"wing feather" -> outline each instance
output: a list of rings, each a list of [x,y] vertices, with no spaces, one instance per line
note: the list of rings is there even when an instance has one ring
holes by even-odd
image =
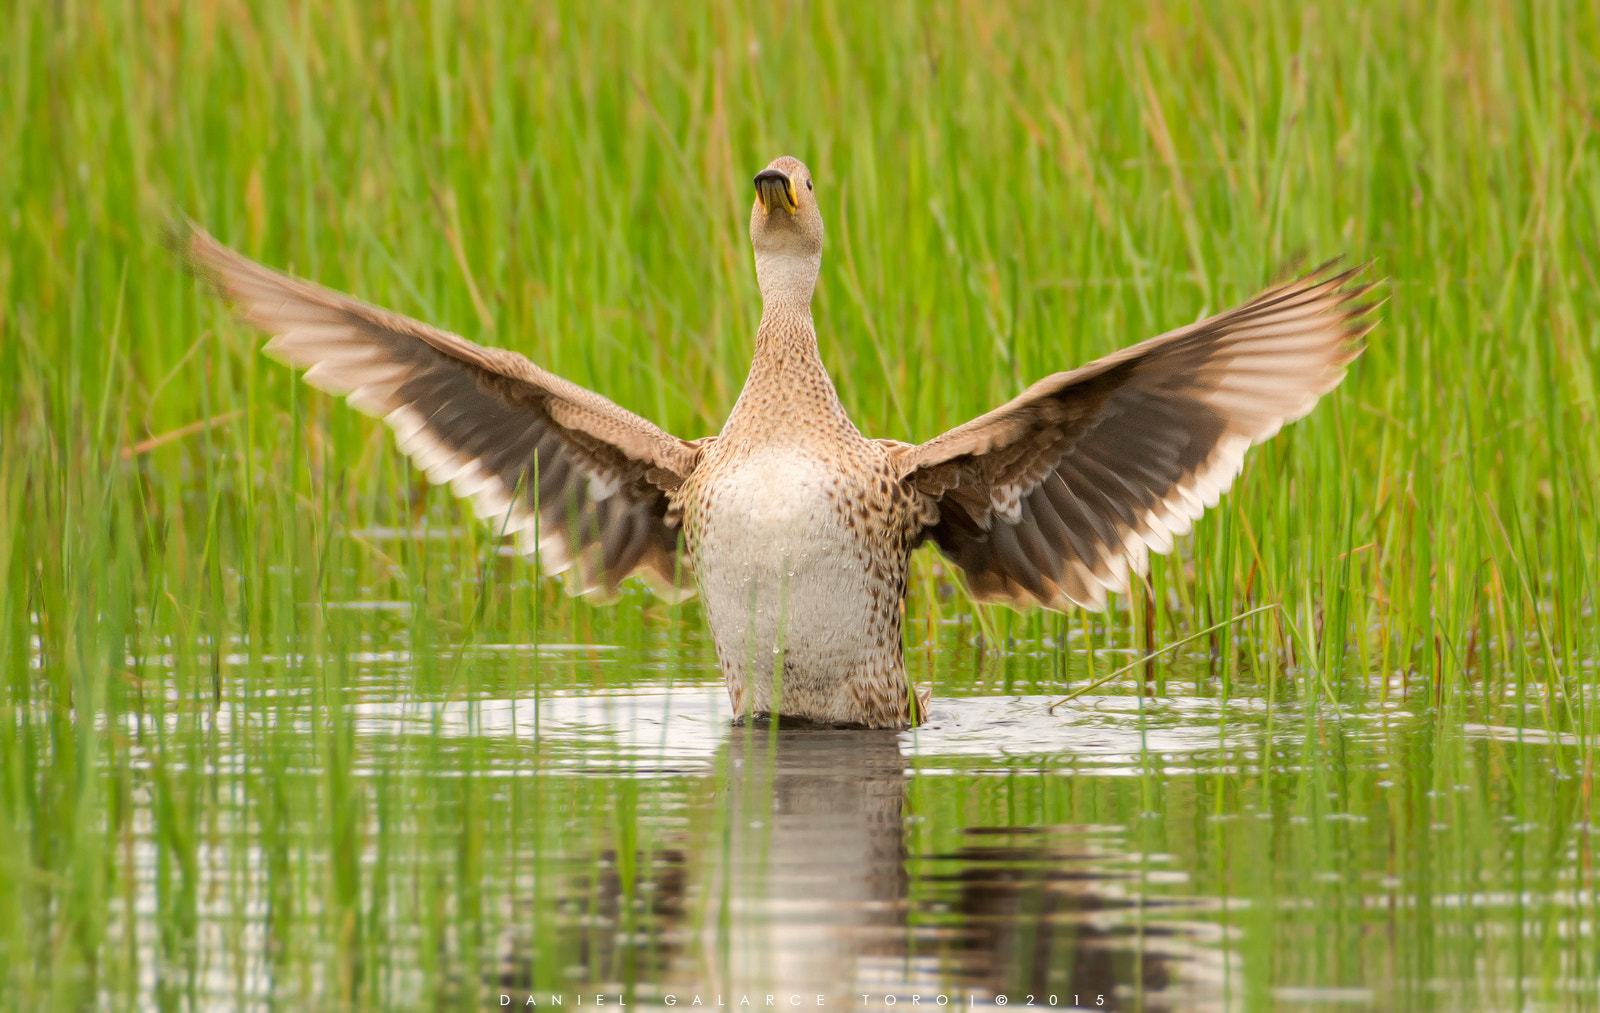
[[[304,380],[390,425],[401,448],[434,484],[447,484],[500,532],[517,535],[525,553],[538,553],[547,572],[570,572],[577,592],[610,596],[624,577],[638,571],[667,595],[680,598],[693,591],[681,552],[673,494],[691,473],[702,441],[684,441],[591,392],[542,369],[518,354],[478,346],[458,336],[265,267],[220,244],[192,225],[177,244],[197,273],[209,280],[242,318],[273,335],[263,350],[303,373]]]
[[[1376,304],[1361,301],[1377,284],[1357,282],[1365,266],[1339,272],[1327,265],[1296,281],[1273,288],[1235,309],[1135,345],[1076,370],[1044,378],[1007,404],[920,445],[883,441],[902,478],[922,497],[923,535],[961,568],[976,599],[1020,605],[1104,607],[1107,592],[1126,593],[1152,552],[1165,553],[1228,489],[1240,470],[1246,450],[1310,411],[1318,399],[1337,385],[1373,325],[1367,317]]]

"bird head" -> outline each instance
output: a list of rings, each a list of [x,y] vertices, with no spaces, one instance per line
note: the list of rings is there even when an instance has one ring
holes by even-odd
[[[754,177],[756,195],[751,214],[750,233],[758,276],[763,292],[768,298],[801,295],[808,301],[819,269],[823,242],[823,223],[816,203],[813,179],[805,165],[793,157],[785,156],[776,159]]]

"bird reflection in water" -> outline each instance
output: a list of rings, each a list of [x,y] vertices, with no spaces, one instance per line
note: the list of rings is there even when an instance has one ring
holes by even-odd
[[[670,995],[678,1005],[735,1006],[746,995],[754,1007],[791,1005],[792,995],[808,1008],[888,1008],[887,998],[949,996],[948,1010],[1005,994],[1011,1003],[1074,1005],[1097,1009],[1223,1009],[1229,962],[1211,922],[1182,920],[1194,904],[1140,899],[1138,884],[1106,828],[965,828],[959,848],[908,862],[906,823],[908,772],[898,733],[770,725],[763,720],[732,728],[705,786],[725,792],[704,806],[681,847],[637,853],[628,877],[618,875],[616,853],[604,852],[569,892],[575,950],[567,964],[569,980],[653,1005]],[[532,969],[512,952],[493,980],[519,1004]]]
[[[1216,910],[1215,901],[1141,897],[1137,873],[1129,868],[1133,858],[1118,851],[1114,828],[1060,827],[976,827],[963,830],[964,843],[948,854],[925,856],[920,863],[929,870],[917,881],[924,926],[949,926],[941,936],[944,965],[969,993],[982,996],[1006,995],[1013,1002],[1112,1009],[1209,1011],[1230,1009],[1240,1003],[1228,999],[1228,982],[1240,982],[1238,962],[1214,943],[1223,934],[1213,922],[1193,918]]]

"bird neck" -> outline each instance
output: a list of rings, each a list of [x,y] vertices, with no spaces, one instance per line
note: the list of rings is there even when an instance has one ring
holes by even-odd
[[[757,279],[766,313],[776,309],[801,310],[809,317],[809,309],[820,269],[820,249],[804,253],[790,247],[780,246],[757,249],[754,257]]]
[[[758,329],[751,368],[743,389],[722,434],[765,443],[813,442],[822,430],[835,434],[857,433],[844,410],[820,356],[809,303],[767,301]]]
[[[816,333],[809,304],[767,302],[764,306],[757,332],[752,372],[761,369],[771,370],[795,368],[809,362],[821,369],[821,363]]]
[[[813,365],[824,376],[811,314],[811,304],[820,267],[820,251],[808,254],[780,247],[756,249],[755,268],[763,302],[763,313],[758,330],[752,376]]]

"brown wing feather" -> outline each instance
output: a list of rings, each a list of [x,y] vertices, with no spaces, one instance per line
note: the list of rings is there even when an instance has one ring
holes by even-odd
[[[1366,316],[1374,305],[1358,301],[1375,286],[1355,282],[1363,267],[1336,273],[1325,266],[1297,281],[1276,287],[1233,310],[1137,344],[1076,370],[1047,377],[1007,404],[919,446],[886,443],[904,478],[924,499],[924,535],[963,570],[975,599],[1021,605],[1104,607],[1106,591],[1127,592],[1131,574],[1143,572],[1149,551],[1162,552],[1229,488],[1247,449],[1309,412],[1319,397],[1336,386],[1372,325]]]
[[[448,483],[500,532],[517,534],[528,554],[538,551],[548,572],[573,572],[578,592],[611,595],[625,576],[639,570],[667,594],[683,597],[693,589],[679,552],[679,529],[669,496],[692,471],[701,441],[682,441],[596,394],[537,367],[520,355],[473,344],[458,336],[271,270],[223,246],[192,226],[178,244],[189,261],[245,319],[273,335],[264,350],[290,366],[305,369],[304,380],[389,423],[401,447],[434,483]]]

